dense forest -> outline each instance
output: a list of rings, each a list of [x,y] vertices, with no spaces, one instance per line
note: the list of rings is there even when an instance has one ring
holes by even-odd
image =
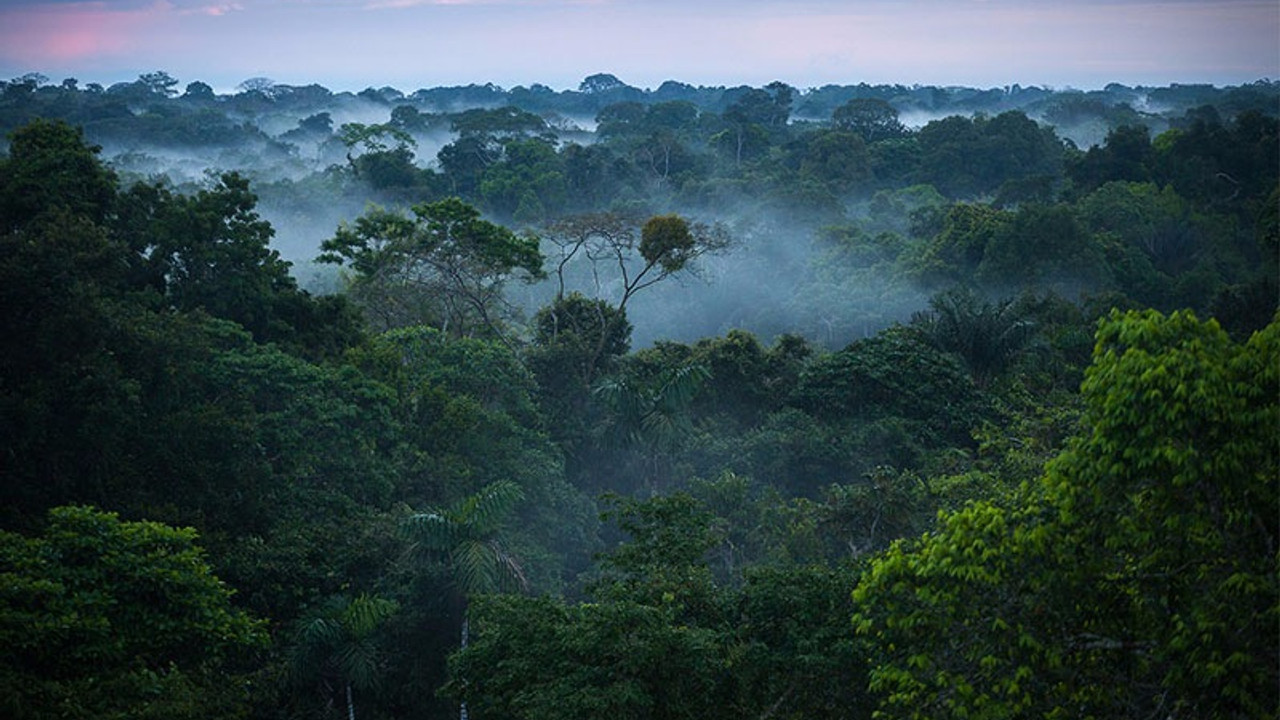
[[[0,715],[13,718],[617,718],[1270,718],[1280,708],[1280,84],[1075,90],[899,86],[631,87],[609,74],[590,75],[576,91],[486,85],[351,93],[251,79],[229,94],[158,71],[108,87],[30,75],[0,83],[0,344]]]

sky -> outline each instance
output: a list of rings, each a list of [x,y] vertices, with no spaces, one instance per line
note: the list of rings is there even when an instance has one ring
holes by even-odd
[[[0,0],[0,80],[38,71],[56,83],[67,77],[105,84],[136,79],[139,74],[163,69],[185,85],[199,79],[226,93],[248,78],[264,78],[291,85],[318,83],[336,91],[391,86],[407,92],[420,88],[490,82],[507,88],[538,83],[560,90],[577,88],[583,77],[604,71],[635,87],[655,88],[667,79],[707,86],[763,85],[778,79],[799,88],[863,82],[1001,87],[1014,84],[1093,90],[1113,81],[1132,86],[1183,83],[1239,84],[1280,77],[1280,3],[1276,0],[915,0],[59,0]]]

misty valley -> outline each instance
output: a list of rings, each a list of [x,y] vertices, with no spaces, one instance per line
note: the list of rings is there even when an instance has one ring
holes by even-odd
[[[588,76],[575,90],[484,85],[348,92],[251,78],[229,93],[158,71],[107,87],[29,74],[0,83],[0,536],[0,716],[15,718],[465,718],[501,720],[737,718],[1266,718],[1280,709],[1280,82],[1076,89],[878,85],[633,87],[607,72]]]

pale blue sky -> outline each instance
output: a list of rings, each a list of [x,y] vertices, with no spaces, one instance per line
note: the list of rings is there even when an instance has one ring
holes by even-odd
[[[185,83],[198,79],[228,91],[247,78],[264,76],[286,84],[320,83],[338,91],[390,84],[406,92],[428,86],[492,82],[506,87],[542,83],[557,89],[574,88],[585,75],[606,71],[637,87],[655,87],[668,78],[701,85],[760,85],[779,79],[801,88],[830,84],[894,82],[989,87],[1012,84],[1092,88],[1111,82],[1154,85],[1201,82],[1236,84],[1280,76],[1280,3],[1275,0],[1076,0],[925,0],[914,2],[882,0],[713,0],[706,2],[667,0],[277,0],[0,0],[0,79],[38,71],[57,81],[69,76],[107,84],[163,68]]]

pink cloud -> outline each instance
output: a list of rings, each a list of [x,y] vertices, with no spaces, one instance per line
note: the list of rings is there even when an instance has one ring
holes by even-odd
[[[120,11],[106,10],[102,3],[75,3],[63,5],[27,6],[0,14],[0,59],[35,66],[45,63],[73,62],[107,54],[120,54],[132,50],[138,31],[148,24],[153,10],[149,8]]]
[[[222,3],[203,6],[195,9],[195,12],[211,16],[222,16],[232,12],[244,10],[244,6],[237,2],[230,2],[228,3]]]
[[[172,28],[171,23],[181,16],[223,16],[244,9],[244,4],[235,0],[218,0],[178,4],[170,0],[156,0],[115,4],[99,1],[47,4],[27,3],[0,7],[0,63],[31,67],[100,61],[106,58],[122,58],[138,51],[165,46],[165,37]]]

